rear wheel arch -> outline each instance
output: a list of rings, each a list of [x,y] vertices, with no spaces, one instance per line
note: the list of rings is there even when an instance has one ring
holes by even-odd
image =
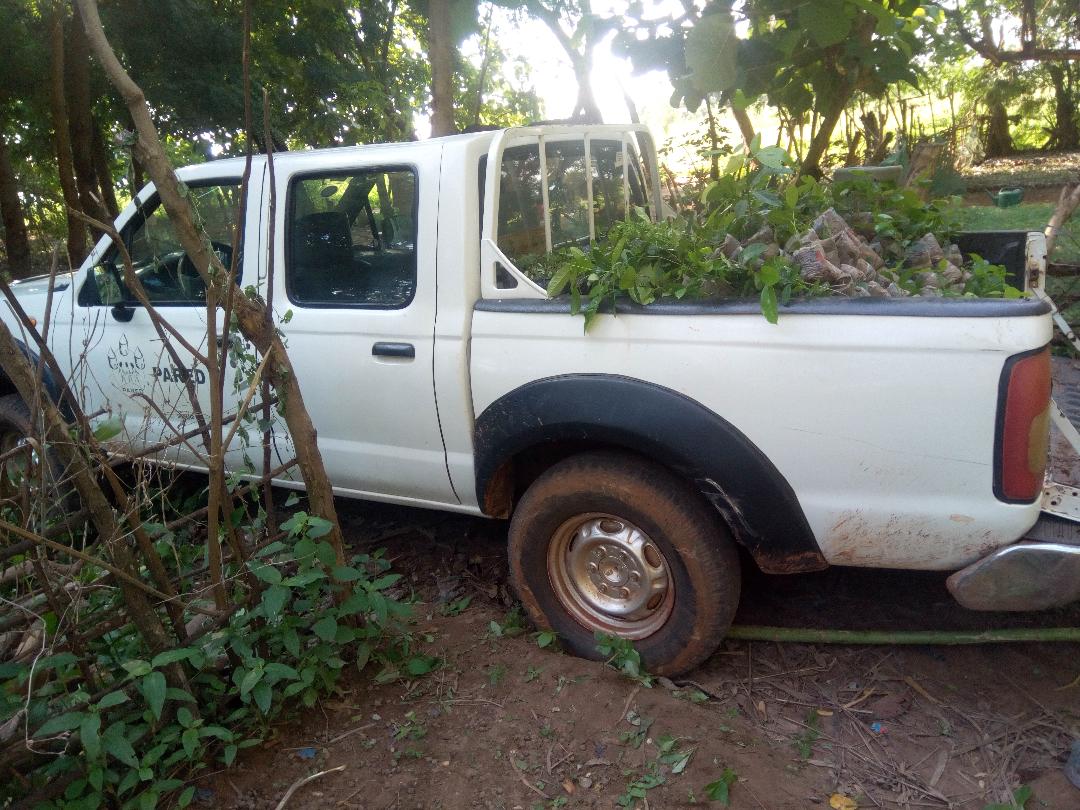
[[[606,450],[626,451],[657,462],[689,482],[719,511],[735,536],[765,572],[782,573],[818,570],[828,567],[791,486],[759,448],[729,422],[688,396],[653,383],[618,375],[578,374],[544,378],[517,388],[491,403],[476,419],[475,438],[477,500],[488,515],[506,517],[524,489],[550,466],[578,453]]]

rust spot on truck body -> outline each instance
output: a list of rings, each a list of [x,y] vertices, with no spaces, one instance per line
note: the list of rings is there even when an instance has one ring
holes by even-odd
[[[958,559],[972,560],[984,556],[1004,544],[992,529],[973,526],[974,518],[957,514],[947,516],[950,523],[964,527],[959,535],[950,532],[948,545],[941,531],[945,521],[941,518],[892,514],[883,520],[881,516],[868,517],[859,509],[843,512],[828,532],[828,546],[832,551],[831,560],[835,565],[888,566],[904,565],[905,561],[920,560],[920,568],[934,569],[956,567],[951,563]],[[928,549],[941,555],[937,561],[928,558]]]

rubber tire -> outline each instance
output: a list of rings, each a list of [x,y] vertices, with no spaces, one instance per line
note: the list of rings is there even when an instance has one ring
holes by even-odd
[[[515,509],[509,531],[510,580],[532,622],[541,629],[555,631],[565,649],[581,657],[600,660],[593,632],[573,618],[560,604],[547,574],[547,550],[554,532],[567,520],[582,513],[603,512],[630,520],[648,535],[664,553],[674,582],[675,600],[670,618],[654,634],[634,642],[647,672],[668,676],[685,673],[700,664],[715,651],[730,626],[739,600],[741,577],[740,562],[735,544],[722,520],[701,495],[663,466],[633,455],[608,450],[575,455],[550,467],[528,488]]]
[[[18,394],[0,395],[0,432],[15,431],[28,436],[31,430],[31,422],[29,408]],[[63,493],[51,492],[50,506],[47,511],[49,519],[58,519],[79,509],[80,500],[73,487],[67,484]],[[53,481],[57,480],[61,477],[63,466],[53,453],[48,453]]]

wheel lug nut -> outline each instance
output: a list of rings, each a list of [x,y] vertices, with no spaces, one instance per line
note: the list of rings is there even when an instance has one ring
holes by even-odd
[[[598,566],[596,562],[589,561],[586,566],[588,571],[592,572],[596,572],[598,570]]]

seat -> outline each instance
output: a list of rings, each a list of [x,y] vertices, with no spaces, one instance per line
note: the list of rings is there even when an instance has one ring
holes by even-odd
[[[328,211],[306,215],[295,222],[292,234],[290,277],[292,290],[298,300],[316,303],[328,303],[333,301],[332,291],[352,274],[352,243],[350,225],[347,215],[339,211]]]

